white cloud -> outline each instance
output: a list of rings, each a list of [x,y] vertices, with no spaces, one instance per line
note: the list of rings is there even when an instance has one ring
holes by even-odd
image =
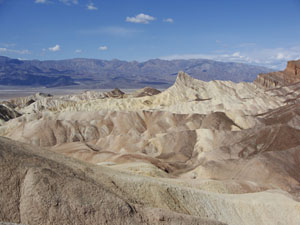
[[[76,48],[75,53],[82,53],[82,50],[81,49],[77,49]]]
[[[100,51],[104,51],[108,50],[108,47],[106,46],[100,46],[99,49]]]
[[[163,20],[163,22],[172,23],[174,23],[174,20],[171,18],[167,18]]]
[[[7,48],[15,47],[17,45],[14,43],[1,43],[0,45],[1,45]]]
[[[31,54],[31,52],[29,50],[25,49],[23,50],[10,50],[12,51],[19,54]]]
[[[61,2],[67,5],[75,4],[76,6],[78,4],[78,0],[58,0]]]
[[[88,4],[87,7],[88,10],[98,10],[98,9],[92,2]]]
[[[26,49],[22,50],[18,50],[5,48],[0,48],[0,52],[3,53],[8,53],[23,54],[31,54],[31,53],[30,51]]]
[[[240,54],[240,52],[235,52],[231,55],[234,57],[242,57]]]
[[[146,14],[142,13],[139,14],[134,17],[126,17],[126,22],[138,23],[149,24],[149,22],[155,20],[156,18]]]
[[[35,0],[35,3],[39,3],[44,4],[42,3],[47,3],[47,0]]]
[[[242,43],[236,46],[242,48],[252,47],[256,46],[256,43],[250,42],[245,42],[247,43]]]
[[[123,27],[118,27],[110,26],[112,27],[107,27],[103,29],[102,30],[103,33],[105,33],[117,36],[129,36],[135,33],[140,32],[138,30],[125,28]]]
[[[161,59],[169,60],[182,59],[187,59],[185,60],[194,59],[208,59],[220,61],[236,61],[244,58],[244,56],[241,56],[239,52],[234,52],[236,53],[228,54],[176,54],[164,57],[161,57]]]
[[[285,55],[283,53],[279,52],[276,57],[278,60],[283,59],[285,59]]]
[[[264,48],[256,48],[251,50],[243,51],[236,51],[228,50],[225,52],[218,54],[214,53],[208,54],[177,54],[161,57],[161,59],[169,60],[180,59],[208,59],[227,62],[237,62],[263,66],[281,70],[285,68],[287,61],[300,59],[300,45],[292,46],[294,47],[268,49]]]
[[[73,5],[71,4],[77,5],[79,3],[78,0],[59,0],[57,1],[61,2],[66,5]],[[35,3],[45,4],[46,3],[53,3],[53,1],[49,0],[35,0]]]
[[[91,29],[84,30],[80,30],[79,32],[80,34],[89,35],[96,35],[101,34],[117,36],[126,37],[130,37],[137,33],[142,32],[141,30],[133,29],[126,28],[117,26],[109,26],[107,27],[103,27]]]
[[[49,49],[49,51],[55,52],[60,50],[60,45],[56,44],[58,45],[53,46],[55,47],[51,47],[47,48]]]

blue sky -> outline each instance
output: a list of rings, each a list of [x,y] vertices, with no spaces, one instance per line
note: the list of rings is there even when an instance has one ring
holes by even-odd
[[[284,68],[286,61],[300,58],[300,0],[176,0],[17,0],[0,0],[0,55],[24,59],[38,59],[42,60],[51,59],[82,58],[115,59],[144,61],[152,58],[173,59],[207,58],[222,61],[242,62],[261,65],[274,68]]]

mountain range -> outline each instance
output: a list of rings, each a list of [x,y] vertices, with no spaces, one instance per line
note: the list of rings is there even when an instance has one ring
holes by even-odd
[[[0,85],[19,86],[35,86],[58,87],[67,86],[71,88],[139,88],[147,86],[151,86],[157,88],[165,88],[170,86],[174,83],[178,71],[183,71],[189,74],[193,77],[204,81],[217,80],[229,80],[235,82],[252,82],[258,74],[271,72],[272,70],[268,68],[239,63],[226,62],[222,62],[204,59],[180,60],[170,60],[153,59],[143,62],[134,61],[130,62],[118,60],[110,60],[88,59],[79,58],[75,59],[42,61],[36,60],[21,60],[0,56]]]

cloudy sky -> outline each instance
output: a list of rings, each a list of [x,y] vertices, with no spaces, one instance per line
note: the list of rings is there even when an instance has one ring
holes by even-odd
[[[115,59],[144,61],[152,58],[173,59],[207,58],[222,61],[230,61],[261,65],[278,69],[284,68],[286,61],[300,58],[300,0],[0,0],[0,55],[24,59],[37,59],[41,60],[52,59],[81,58]]]

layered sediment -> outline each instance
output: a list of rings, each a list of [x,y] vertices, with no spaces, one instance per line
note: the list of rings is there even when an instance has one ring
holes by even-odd
[[[296,61],[289,61],[285,70],[284,71],[272,72],[264,74],[259,74],[257,78],[254,82],[255,83],[266,88],[274,88],[287,85],[293,84],[299,82],[300,82],[300,60]]]
[[[281,224],[297,225],[300,220],[300,165],[300,122],[299,83],[268,90],[252,83],[236,83],[225,81],[202,82],[180,71],[173,86],[161,92],[155,89],[147,88],[128,94],[116,89],[112,92],[101,93],[93,92],[64,96],[36,95],[28,105],[29,97],[15,99],[5,103],[21,116],[4,121],[0,128],[0,190],[3,196],[0,200],[0,221],[28,224],[198,224],[258,225]]]

